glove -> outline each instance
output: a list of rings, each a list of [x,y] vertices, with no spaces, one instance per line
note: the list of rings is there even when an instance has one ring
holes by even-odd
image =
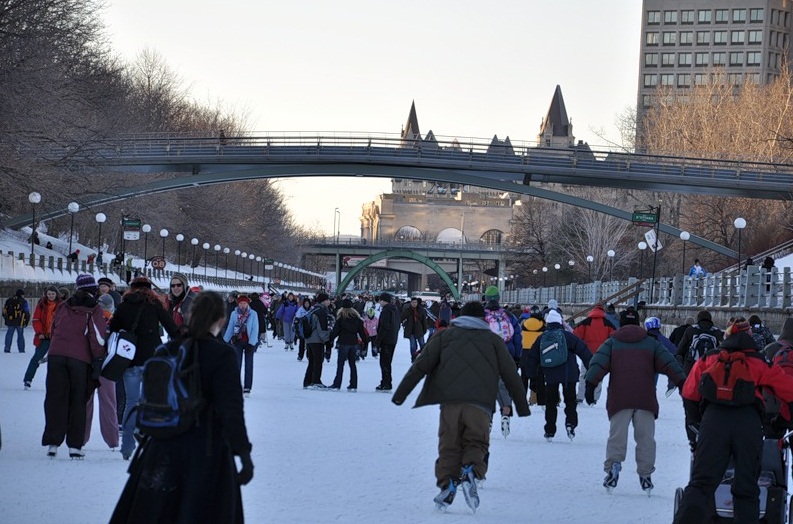
[[[91,381],[98,381],[100,377],[104,358],[99,358],[97,359],[93,359],[92,364]]]
[[[326,362],[330,362],[331,356],[331,350],[327,349],[326,349],[324,353],[324,355]]]
[[[240,485],[246,485],[252,480],[253,476],[253,471],[254,467],[249,453],[244,453],[246,454],[240,455],[241,468],[237,475],[237,479]]]
[[[595,391],[595,386],[587,381],[585,389],[585,400],[587,404],[591,406],[596,404],[596,401],[594,397]]]

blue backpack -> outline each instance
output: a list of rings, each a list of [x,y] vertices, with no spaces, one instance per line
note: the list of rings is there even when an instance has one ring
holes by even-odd
[[[566,340],[563,329],[551,329],[543,332],[540,339],[540,365],[544,368],[551,368],[566,364],[568,357],[568,349]]]
[[[136,410],[136,425],[141,433],[159,439],[169,439],[180,435],[197,426],[199,417],[206,404],[201,387],[201,383],[198,348],[189,337],[173,350],[173,344],[160,345],[155,351],[154,356],[146,361],[143,367],[140,400]]]

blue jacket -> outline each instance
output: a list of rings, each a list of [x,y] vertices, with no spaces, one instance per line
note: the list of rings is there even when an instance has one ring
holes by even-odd
[[[283,321],[285,324],[291,325],[300,306],[297,302],[283,302],[276,313],[275,319]]]
[[[248,339],[248,344],[255,346],[257,346],[259,342],[259,334],[258,317],[257,313],[249,308],[249,314],[246,324],[246,328]],[[230,343],[234,334],[234,327],[236,326],[239,315],[239,308],[237,307],[232,310],[229,322],[223,337],[225,342]]]
[[[648,330],[648,335],[653,338],[654,338],[664,346],[668,351],[674,355],[677,353],[677,347],[665,336],[657,329]]]
[[[558,323],[551,323],[546,326],[546,330],[559,329],[563,330],[568,349],[567,363],[551,368],[543,368],[546,384],[566,384],[578,381],[580,372],[576,359],[577,355],[588,369],[589,364],[592,354],[582,339],[564,330],[563,326]],[[527,377],[532,378],[536,377],[540,366],[540,344],[543,337],[539,336],[527,354]]]

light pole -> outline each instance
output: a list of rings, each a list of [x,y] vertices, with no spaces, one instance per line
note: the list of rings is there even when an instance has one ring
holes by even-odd
[[[534,276],[534,284],[537,288],[538,286],[538,271],[539,270],[535,269],[531,271]]]
[[[575,261],[571,259],[571,260],[568,261],[568,265],[571,272],[571,277],[570,281],[572,284],[573,276],[573,268],[575,265]]]
[[[644,255],[646,248],[647,250],[648,245],[645,241],[640,241],[637,246],[641,253],[640,258],[640,269],[639,278],[642,279],[643,277],[643,273]]]
[[[165,259],[165,240],[168,236],[170,232],[166,229],[161,229],[159,233],[161,237],[162,241],[162,258]]]
[[[242,272],[243,278],[244,280],[245,269],[245,265],[247,257],[247,252],[243,252],[241,253],[242,263]]]
[[[261,264],[262,258],[261,256],[257,256],[256,258],[257,266],[257,280],[261,273]]]
[[[741,253],[741,236],[742,230],[746,227],[747,223],[745,219],[741,217],[739,217],[734,220],[734,226],[738,231],[738,252],[737,250],[738,258],[738,271],[740,275]]]
[[[543,266],[542,268],[543,276],[543,287],[547,286],[546,285],[547,279],[547,274],[548,270],[547,266]]]
[[[67,207],[68,212],[70,213],[71,219],[68,254],[71,254],[72,252],[73,226],[74,228],[74,215],[79,211],[80,207],[78,203],[74,202],[70,202]]]
[[[255,258],[255,255],[253,254],[249,254],[250,265],[249,270],[250,275],[253,276],[253,262]]]
[[[594,261],[594,257],[591,255],[587,255],[586,260],[588,264],[589,279],[588,277],[588,279],[591,284],[592,281],[591,271],[592,267],[592,262]]]
[[[144,271],[148,264],[147,251],[147,247],[148,235],[151,231],[151,225],[147,224],[142,225],[142,230],[144,233]]]
[[[180,233],[176,235],[177,247],[177,265],[179,269],[180,272],[181,270],[181,244],[184,239],[185,239],[184,235]]]
[[[191,272],[194,277],[195,274],[195,268],[196,252],[196,248],[199,242],[200,241],[196,238],[194,236],[191,240],[191,245],[193,246],[191,262]]]
[[[216,254],[216,277],[218,276],[219,256],[221,249],[221,245],[217,244],[213,246]]]
[[[335,240],[338,245],[339,242],[340,219],[340,212],[338,206],[334,211],[334,231],[336,239]]]
[[[202,244],[203,251],[204,249],[203,257],[205,269],[204,270],[204,275],[206,278],[207,274],[207,264],[208,266],[206,251],[210,248],[210,244],[206,242]]]
[[[32,217],[31,244],[31,257],[35,256],[34,255],[34,250],[36,235],[36,221],[35,216],[36,204],[41,203],[41,197],[40,193],[36,192],[31,192],[28,197],[30,203],[31,203],[33,212]]]
[[[558,286],[559,280],[559,275],[561,267],[562,266],[558,263],[557,262],[554,266],[554,269],[556,269],[555,278],[555,285]]]
[[[95,219],[98,224],[99,229],[98,234],[99,232],[98,241],[98,247],[97,251],[99,260],[101,261],[103,257],[102,256],[102,242],[101,235],[102,225],[106,220],[107,218],[105,214],[100,212],[95,215]]]
[[[610,269],[609,280],[613,282],[613,258],[615,255],[615,251],[611,249],[607,251],[607,256],[608,256],[610,260],[610,265],[609,263]]]
[[[237,278],[238,269],[239,257],[241,254],[240,250],[235,250],[234,255],[235,253],[235,278]]]
[[[223,251],[225,255],[225,273],[224,278],[228,278],[228,256],[231,250],[227,247],[223,249]]]
[[[682,270],[684,277],[686,274],[686,264],[685,260],[686,244],[690,238],[690,234],[686,231],[682,231],[679,236],[683,243],[682,260]]]

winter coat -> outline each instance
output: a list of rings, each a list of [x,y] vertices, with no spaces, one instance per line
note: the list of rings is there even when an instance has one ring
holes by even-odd
[[[490,331],[489,324],[481,318],[462,316],[453,320],[450,327],[434,334],[429,340],[398,386],[393,396],[393,402],[401,404],[422,378],[427,377],[414,407],[434,404],[465,403],[477,405],[492,414],[495,410],[495,403],[501,378],[514,401],[518,415],[525,416],[530,414],[525,392],[513,360],[501,338]]]
[[[688,374],[693,366],[694,362],[689,356],[689,349],[695,335],[702,333],[707,333],[713,335],[719,344],[724,340],[724,333],[713,325],[712,321],[703,319],[687,329],[684,333],[683,337],[677,345],[676,359],[683,365],[684,371]]]
[[[359,339],[364,342],[368,342],[369,338],[368,334],[365,329],[363,321],[357,317],[350,317],[346,318],[337,318],[330,335],[329,340],[333,340],[338,338],[338,345],[357,345]]]
[[[275,318],[283,322],[287,325],[291,325],[300,306],[297,302],[289,302],[287,301],[282,303],[277,312]]]
[[[438,321],[442,320],[446,320],[447,326],[451,322],[452,318],[452,310],[448,302],[444,300],[440,305],[439,308]]]
[[[707,273],[703,267],[698,265],[693,265],[690,270],[688,274],[689,278],[690,277],[698,278],[705,277]]]
[[[326,306],[318,304],[312,307],[310,320],[312,328],[310,336],[306,338],[306,343],[323,344],[329,340],[334,323],[334,319]]]
[[[415,308],[408,306],[403,310],[400,319],[404,327],[403,337],[407,338],[414,336],[417,338],[422,338],[426,333],[428,325],[428,318],[427,313],[422,305],[420,304]]]
[[[179,336],[179,330],[171,315],[167,313],[159,301],[153,302],[149,301],[146,295],[139,292],[132,292],[124,294],[122,302],[116,310],[111,320],[110,327],[110,332],[117,332],[123,329],[128,331],[132,329],[137,313],[141,312],[137,326],[134,332],[137,336],[136,351],[132,366],[142,366],[148,359],[152,357],[155,349],[162,344],[162,340],[159,328],[161,324],[171,338]]]
[[[576,326],[573,333],[584,341],[591,352],[595,353],[605,340],[610,336],[618,329],[606,316],[605,310],[596,306],[583,321]]]
[[[674,384],[682,384],[685,379],[685,375],[681,366],[672,354],[660,342],[649,336],[643,328],[637,325],[625,325],[604,342],[593,356],[586,374],[586,382],[596,386],[610,373],[606,406],[609,418],[618,412],[627,409],[638,409],[652,412],[657,419],[659,410],[655,386],[655,373],[666,374]]]
[[[647,331],[648,335],[656,340],[662,344],[672,355],[676,355],[677,348],[670,340],[661,333],[659,329],[651,329]]]
[[[577,355],[588,369],[592,354],[582,339],[564,330],[564,335],[568,349],[568,355],[566,363],[552,368],[543,368],[546,384],[567,384],[577,382],[579,378],[580,372],[576,357]],[[530,379],[536,377],[540,366],[541,342],[542,337],[538,337],[529,351],[525,360],[527,375]],[[557,329],[565,330],[560,323],[555,322],[546,325],[545,331]]]
[[[764,348],[764,351],[769,360],[773,359],[774,355],[787,343],[788,346],[793,345],[793,318],[787,318],[785,322],[778,340],[768,345]]]
[[[366,330],[368,335],[372,338],[376,336],[377,332],[379,318],[375,317],[370,318],[367,316],[363,318],[364,326]]]
[[[110,520],[111,524],[149,522],[229,523],[234,524],[244,522],[240,489],[233,456],[251,453],[251,447],[244,421],[242,393],[236,356],[229,346],[215,339],[208,338],[198,341],[201,382],[202,391],[209,407],[200,417],[199,424],[183,434],[167,440],[152,439],[144,446],[141,454],[129,467],[130,476]]]
[[[90,365],[94,359],[105,357],[105,348],[106,322],[101,309],[93,295],[86,293],[77,293],[64,302],[60,303],[56,309],[53,318],[50,331],[51,340],[49,348],[49,356],[62,356],[72,358]]]
[[[256,312],[258,323],[259,330],[259,334],[266,332],[266,322],[267,308],[261,300],[257,299],[252,299],[249,305],[250,309]]]
[[[505,341],[508,350],[515,360],[520,360],[522,355],[523,348],[522,339],[522,333],[521,324],[517,317],[507,310],[499,306],[497,302],[490,302],[486,308],[486,310],[494,311],[503,310],[507,316],[513,329],[513,335],[510,341]]]
[[[524,354],[528,352],[534,343],[541,335],[545,328],[545,323],[540,314],[531,315],[521,323],[522,339],[522,347],[524,351]]]
[[[32,325],[35,333],[33,342],[36,347],[40,346],[41,340],[40,335],[44,335],[45,340],[51,338],[51,327],[55,311],[61,301],[57,297],[55,301],[49,301],[46,297],[39,300],[34,310],[32,321]]]
[[[763,351],[766,346],[776,341],[776,340],[772,333],[765,325],[761,324],[756,324],[751,327],[752,332],[752,336],[759,351]]]
[[[173,323],[179,327],[189,324],[190,310],[195,294],[184,286],[184,294],[177,297],[169,294],[169,308],[168,310],[171,315]]]
[[[2,312],[6,327],[7,326],[18,327],[27,327],[30,320],[30,309],[27,300],[19,296],[16,295],[6,300]],[[16,304],[20,305],[21,314],[12,317],[12,310],[16,309]]]
[[[395,346],[398,340],[400,324],[400,317],[396,305],[389,303],[382,307],[377,330],[377,346],[388,345]]]
[[[692,325],[690,324],[682,324],[674,329],[670,335],[669,339],[676,347],[682,339],[684,335],[686,330]]]
[[[245,325],[248,345],[257,346],[259,342],[259,332],[258,314],[249,307],[248,310],[248,317]],[[227,343],[233,343],[233,338],[236,339],[234,332],[234,330],[240,315],[240,310],[238,306],[232,312],[224,334],[222,339]]]

